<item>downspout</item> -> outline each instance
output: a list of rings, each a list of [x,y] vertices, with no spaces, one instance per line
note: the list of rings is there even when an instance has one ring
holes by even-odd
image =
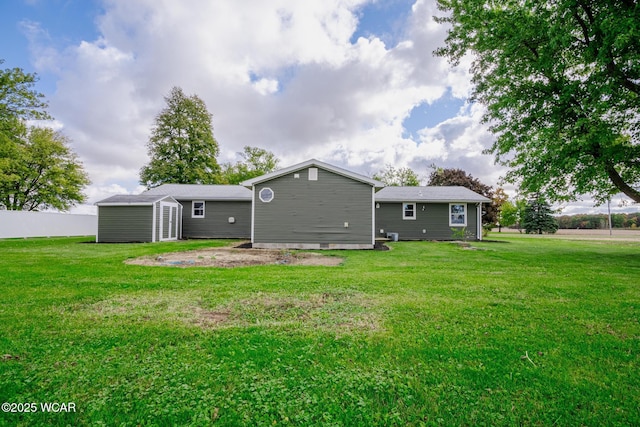
[[[477,214],[477,239],[481,241],[482,239],[482,204],[481,202],[476,204]]]
[[[372,243],[373,248],[375,248],[375,238],[376,232],[375,234],[376,225],[375,214],[376,216],[375,199],[375,186],[372,186],[372,198],[371,202],[372,210],[372,225],[371,229]]]
[[[252,246],[255,242],[254,238],[255,226],[255,207],[256,203],[255,198],[256,189],[255,185],[252,185],[251,189],[252,193],[251,210],[251,240]]]

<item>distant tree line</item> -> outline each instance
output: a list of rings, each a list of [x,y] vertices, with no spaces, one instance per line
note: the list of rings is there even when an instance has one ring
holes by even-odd
[[[560,229],[608,229],[608,214],[577,214],[575,215],[564,215],[556,217]],[[636,213],[617,213],[611,215],[612,228],[638,228],[640,225],[640,212]]]

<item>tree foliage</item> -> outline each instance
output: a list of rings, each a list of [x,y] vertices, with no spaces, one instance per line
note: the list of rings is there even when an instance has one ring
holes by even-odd
[[[540,234],[545,233],[555,233],[558,228],[558,223],[552,214],[553,212],[549,204],[541,197],[539,197],[528,201],[524,213],[524,217],[522,223],[523,228],[527,234],[534,233]]]
[[[492,187],[484,184],[476,178],[460,169],[454,168],[437,168],[430,174],[427,185],[434,186],[461,186],[469,189],[492,200],[492,203],[484,205],[483,224],[495,224],[498,219],[498,208],[493,200],[494,196],[494,192]]]
[[[387,186],[420,186],[420,180],[417,174],[411,169],[407,167],[400,168],[396,168],[391,165],[386,165],[385,169],[374,175],[373,178],[384,183]]]
[[[34,74],[26,73],[20,68],[0,70],[0,209],[15,210],[38,210],[50,208],[66,210],[85,199],[82,190],[90,182],[82,166],[68,144],[68,138],[61,133],[45,127],[28,126],[26,121],[52,119],[46,110],[47,104],[43,95],[34,89],[38,77]]]
[[[246,180],[272,172],[278,168],[279,160],[271,151],[257,147],[245,146],[242,153],[238,153],[242,159],[234,164],[230,163],[223,164],[221,170],[220,182],[224,184],[238,184]]]
[[[47,105],[43,95],[34,89],[35,84],[38,80],[36,74],[26,73],[20,68],[7,69],[0,70],[0,132],[4,133],[6,138],[16,127],[15,120],[23,120],[35,119],[40,120],[51,118],[46,111]],[[4,63],[4,60],[0,59],[0,64]]]
[[[186,96],[180,87],[174,87],[165,99],[167,105],[156,117],[147,146],[150,162],[141,169],[140,182],[150,188],[166,183],[195,184],[213,184],[218,183],[220,170],[216,158],[219,153],[219,147],[213,135],[212,116],[208,111],[204,102],[196,95]]]
[[[508,200],[503,203],[500,209],[499,218],[501,226],[508,227],[516,227],[521,233],[522,227],[522,222],[524,218],[525,210],[528,203],[523,199],[516,199],[514,203]]]
[[[470,54],[473,59],[472,71],[474,87],[473,99],[487,106],[486,120],[497,137],[490,151],[498,162],[510,168],[505,178],[530,194],[545,194],[551,201],[574,200],[581,194],[592,193],[600,203],[606,201],[610,194],[621,191],[634,200],[640,201],[640,35],[640,5],[634,0],[552,0],[540,1],[438,0],[439,8],[447,14],[438,21],[451,24],[445,46],[435,51],[457,65],[464,55]]]
[[[14,122],[13,137],[0,137],[0,208],[10,210],[38,210],[53,208],[63,211],[84,200],[82,189],[89,184],[89,179],[77,157],[68,146],[68,138],[61,133],[48,128],[32,127],[28,128],[20,122]]]

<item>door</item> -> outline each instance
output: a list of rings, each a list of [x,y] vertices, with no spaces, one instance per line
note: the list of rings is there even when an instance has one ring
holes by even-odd
[[[173,240],[177,240],[177,227],[178,223],[177,218],[177,212],[178,210],[176,205],[172,203],[160,202],[160,241]]]

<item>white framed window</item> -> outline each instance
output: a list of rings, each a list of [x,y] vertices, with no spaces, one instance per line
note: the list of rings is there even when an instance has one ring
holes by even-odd
[[[274,198],[274,194],[273,190],[267,187],[263,188],[259,191],[259,199],[263,202],[267,203],[271,202]]]
[[[403,203],[403,220],[415,220],[416,218],[416,203]]]
[[[309,168],[308,171],[308,180],[311,181],[317,181],[318,179],[318,169],[316,168]]]
[[[466,208],[466,204],[460,203],[450,203],[449,206],[449,225],[453,227],[466,227],[467,223]]]
[[[193,201],[192,204],[192,218],[204,218],[205,216],[205,202],[203,201]]]

